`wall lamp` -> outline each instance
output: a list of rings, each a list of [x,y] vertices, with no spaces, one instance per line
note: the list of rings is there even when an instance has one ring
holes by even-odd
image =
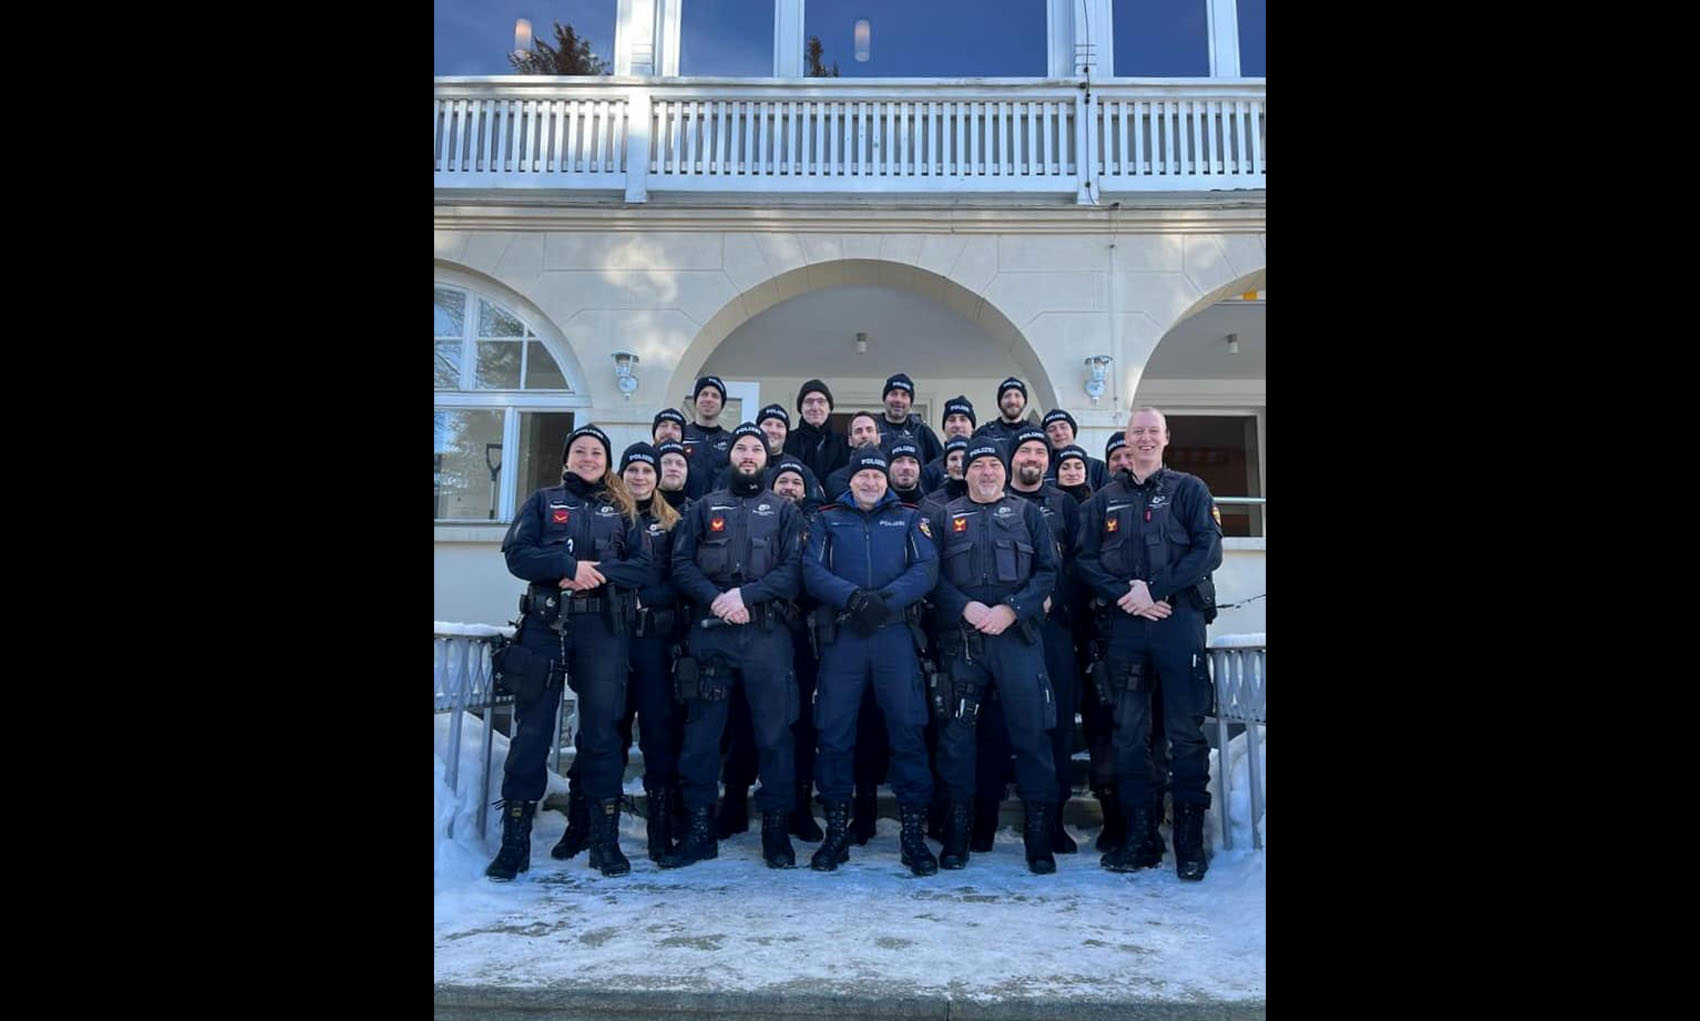
[[[616,366],[617,386],[627,400],[639,389],[639,381],[635,375],[634,368],[640,361],[639,357],[632,352],[620,351],[612,354]]]
[[[1114,359],[1107,355],[1096,355],[1084,358],[1084,364],[1089,368],[1089,375],[1084,384],[1084,391],[1096,405],[1106,389],[1105,381],[1109,367]]]

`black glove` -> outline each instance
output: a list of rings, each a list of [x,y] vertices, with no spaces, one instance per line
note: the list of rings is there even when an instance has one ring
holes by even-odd
[[[874,593],[864,590],[858,590],[849,600],[849,608],[861,631],[869,635],[890,618],[891,612],[885,603]]]

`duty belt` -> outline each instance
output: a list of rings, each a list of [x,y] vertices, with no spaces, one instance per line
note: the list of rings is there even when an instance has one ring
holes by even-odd
[[[558,607],[569,615],[589,613],[612,612],[615,604],[612,599],[601,597],[570,597],[563,591],[555,593],[534,589],[527,592],[521,596],[522,612],[533,612],[548,616],[552,616]]]

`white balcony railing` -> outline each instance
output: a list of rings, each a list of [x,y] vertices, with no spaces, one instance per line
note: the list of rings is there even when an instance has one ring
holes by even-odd
[[[1265,185],[1265,85],[1238,81],[1094,85],[1090,91],[1071,81],[808,80],[575,80],[508,76],[488,79],[438,79],[434,99],[434,169],[437,188],[620,189],[629,201],[645,201],[648,191],[866,193],[991,192],[1071,193],[1089,203],[1097,192],[1262,189]]]

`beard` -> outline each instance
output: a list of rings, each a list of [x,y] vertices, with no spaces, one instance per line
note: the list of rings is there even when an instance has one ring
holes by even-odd
[[[740,465],[734,464],[731,468],[732,477],[743,482],[749,482],[763,479],[765,469],[761,465],[746,473]]]
[[[1043,477],[1043,468],[1026,464],[1017,467],[1016,472],[1017,479],[1023,486],[1031,486],[1039,484]]]

